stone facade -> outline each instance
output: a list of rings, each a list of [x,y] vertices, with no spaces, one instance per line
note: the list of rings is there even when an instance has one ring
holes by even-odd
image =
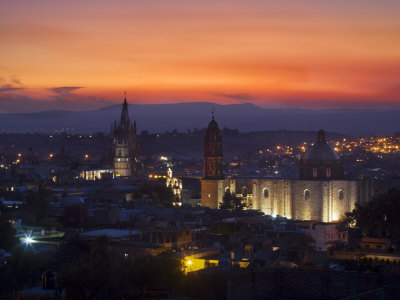
[[[202,206],[218,209],[225,193],[229,192],[245,199],[247,206],[261,211],[268,215],[284,217],[301,220],[318,220],[324,222],[337,221],[348,212],[354,209],[356,203],[365,203],[371,200],[373,196],[373,181],[368,179],[362,180],[348,180],[344,179],[343,165],[337,154],[325,140],[325,134],[321,129],[318,133],[315,146],[306,153],[300,162],[300,179],[266,178],[242,178],[226,179],[209,176],[208,170],[205,168],[201,186]],[[210,158],[205,154],[204,163]],[[206,152],[208,138],[206,136]],[[223,159],[221,154],[219,158]]]
[[[306,220],[317,220],[325,222],[329,222],[339,220],[345,213],[354,209],[356,202],[364,203],[371,199],[365,195],[371,195],[371,191],[368,193],[360,193],[359,190],[363,190],[365,186],[370,186],[370,180],[358,181],[360,180],[326,180],[328,181],[316,180],[282,179],[235,178],[237,179],[214,180],[202,180],[202,205],[212,208],[217,208],[222,199],[225,192],[228,191],[246,199],[248,205],[255,209],[260,210],[268,215],[281,216],[293,219]]]

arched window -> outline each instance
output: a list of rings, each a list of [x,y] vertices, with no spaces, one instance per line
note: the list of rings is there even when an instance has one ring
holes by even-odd
[[[263,195],[266,200],[269,196],[269,191],[266,187],[263,191]]]
[[[326,177],[329,177],[327,178],[331,177],[331,168],[327,168],[326,171]]]
[[[339,189],[338,194],[338,198],[339,200],[343,200],[344,198],[344,193],[343,189]]]
[[[304,191],[304,200],[305,200],[307,201],[311,199],[311,194],[310,190],[306,189]]]
[[[245,185],[243,188],[242,186],[242,196],[245,197],[248,195],[248,189]]]
[[[230,195],[231,191],[230,193],[230,188],[228,187],[225,188],[225,193],[229,193]]]
[[[313,177],[317,177],[318,176],[318,172],[317,168],[313,168]]]

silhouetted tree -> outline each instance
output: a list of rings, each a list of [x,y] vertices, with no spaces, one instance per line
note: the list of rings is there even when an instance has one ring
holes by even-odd
[[[232,212],[239,212],[243,210],[246,206],[244,199],[241,197],[237,197],[236,195],[229,193],[231,192],[226,192],[223,197],[223,201],[220,203],[219,208],[221,209],[225,209]]]
[[[376,237],[381,237],[400,238],[400,190],[392,190],[385,194],[377,197],[370,202],[363,205],[357,204],[354,210],[351,212],[346,213],[345,223],[354,224],[362,230],[365,235]]]
[[[0,222],[0,249],[3,249],[7,251],[11,251],[14,247],[20,243],[19,239],[15,236],[16,232],[14,228],[12,226],[8,221],[9,220],[1,219]]]
[[[172,203],[175,199],[173,192],[171,188],[160,184],[155,183],[153,184],[146,184],[142,186],[139,192],[139,194],[146,194],[151,195],[154,199],[158,199],[162,205],[169,207],[172,206]]]

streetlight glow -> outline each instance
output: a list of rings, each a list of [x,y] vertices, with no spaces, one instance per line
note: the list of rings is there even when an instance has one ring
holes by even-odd
[[[32,236],[26,236],[24,240],[24,243],[28,245],[29,244],[31,244],[35,242],[33,238],[30,237]]]

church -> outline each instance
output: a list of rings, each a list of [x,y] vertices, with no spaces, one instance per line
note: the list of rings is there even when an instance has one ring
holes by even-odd
[[[325,133],[322,129],[318,132],[316,142],[313,147],[304,154],[300,161],[299,179],[271,178],[223,178],[223,161],[222,138],[218,124],[213,117],[208,126],[204,140],[203,175],[201,182],[201,206],[217,209],[222,201],[225,193],[229,192],[244,198],[248,206],[261,211],[268,215],[284,217],[299,220],[317,220],[325,222],[331,222],[338,221],[345,213],[354,209],[356,203],[364,203],[371,200],[374,192],[373,181],[369,179],[357,180],[349,180],[344,178],[343,162],[333,148],[327,143]]]
[[[137,142],[137,137],[136,122],[131,123],[128,110],[128,104],[125,96],[122,106],[122,110],[120,120],[118,123],[116,120],[112,126],[111,131],[113,138],[112,152],[114,173],[120,177],[133,177],[138,176],[139,170],[139,148]]]

